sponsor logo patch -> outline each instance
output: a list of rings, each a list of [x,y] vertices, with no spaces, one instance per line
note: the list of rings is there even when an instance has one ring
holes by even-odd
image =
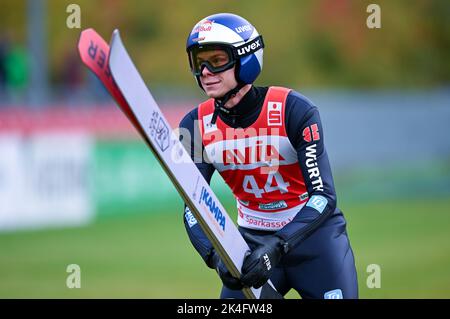
[[[234,148],[232,147],[222,149],[222,162],[225,166],[232,165],[230,166],[252,164],[262,162],[274,162],[283,161],[286,159],[280,155],[279,150],[276,145],[270,144],[263,140],[257,139],[259,140],[249,141],[245,147]]]
[[[273,202],[265,204],[259,204],[259,209],[264,210],[270,210],[286,208],[288,206],[286,202],[284,200],[280,200],[280,201]]]
[[[264,262],[268,271],[269,270],[272,268],[271,265],[271,264],[268,254],[264,254],[263,256]]]
[[[198,23],[198,24],[191,33],[192,34],[196,33],[201,32],[211,31],[214,21],[210,20],[204,20]]]
[[[317,161],[317,145],[316,143],[306,147],[306,166],[308,169],[308,174],[314,189],[318,191],[323,191],[323,183],[322,179],[320,175],[320,172]]]
[[[204,37],[200,37],[192,39],[193,42],[197,42],[202,41],[206,38]]]
[[[214,114],[208,114],[210,115],[205,115],[203,118],[203,125],[204,133],[206,134],[214,131],[218,129],[216,124],[211,124],[212,119],[213,115]]]
[[[242,25],[244,26],[240,26],[236,28],[235,27],[235,31],[238,33],[241,33],[247,31],[251,31],[252,29],[250,25]]]
[[[282,103],[280,102],[270,102],[269,100],[268,104],[267,119],[268,126],[281,126],[282,124],[282,113],[281,115]]]
[[[186,205],[185,212],[185,218],[190,228],[191,228],[198,223],[196,219],[193,215],[189,208]]]
[[[308,198],[309,196],[310,195],[306,192],[300,195],[300,200],[304,200]]]
[[[317,123],[310,126],[305,128],[302,133],[304,141],[310,143],[308,142],[320,140],[320,136]]]
[[[318,195],[313,195],[307,203],[306,205],[315,209],[320,213],[322,213],[326,206],[328,202],[328,201],[325,197]]]
[[[245,206],[248,206],[249,205],[249,201],[246,201],[238,199],[239,203],[240,203]]]
[[[241,56],[249,54],[255,52],[261,48],[262,46],[260,39],[256,38],[244,46],[238,48],[237,51],[238,56]]]
[[[293,220],[290,217],[285,220],[277,220],[261,218],[259,217],[246,214],[239,209],[238,210],[239,216],[242,220],[242,222],[251,228],[255,228],[271,230],[276,230],[280,229]]]
[[[224,215],[219,208],[218,203],[216,203],[207,190],[203,187],[202,186],[201,196],[200,194],[199,204],[203,204],[209,211],[213,217],[219,225],[224,232],[225,230],[225,222],[226,220]]]
[[[169,146],[169,129],[167,125],[164,121],[160,113],[156,111],[153,111],[152,116],[150,120],[150,126],[149,124],[150,134],[151,138],[153,138],[158,146],[161,150],[161,151],[165,151]]]
[[[324,293],[324,299],[343,299],[343,295],[341,289],[335,289]]]

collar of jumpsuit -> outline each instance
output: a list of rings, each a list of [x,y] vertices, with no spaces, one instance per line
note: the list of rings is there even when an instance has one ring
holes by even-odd
[[[267,92],[268,88],[264,87],[258,87],[252,86],[251,88],[242,98],[235,106],[229,109],[225,110],[220,109],[219,114],[220,119],[224,122],[229,126],[236,128],[244,128],[248,127],[254,123],[259,115],[264,101],[265,96]]]

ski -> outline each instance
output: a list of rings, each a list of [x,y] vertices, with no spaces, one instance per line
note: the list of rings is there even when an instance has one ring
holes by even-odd
[[[82,60],[100,79],[124,113],[132,123],[153,153],[200,225],[215,249],[229,270],[235,277],[239,277],[245,253],[250,249],[220,202],[193,162],[164,116],[140,75],[124,46],[117,29],[113,33],[110,46],[92,29],[86,29],[81,35],[78,48]],[[245,287],[242,291],[247,298],[256,299],[268,299],[282,298],[269,280],[263,287],[258,289]]]

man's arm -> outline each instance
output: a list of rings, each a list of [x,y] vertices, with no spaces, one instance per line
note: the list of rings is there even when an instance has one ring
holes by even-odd
[[[194,137],[200,137],[198,125],[197,121],[198,117],[196,108],[184,116],[179,125],[180,131],[180,140],[186,150],[190,155],[195,164],[207,182],[210,183],[211,178],[215,170],[213,165],[204,161],[202,157],[203,152],[203,148],[201,140],[194,141]],[[192,214],[189,208],[185,205],[184,212],[184,223],[189,237],[193,245],[198,252],[209,267],[214,268],[211,262],[211,258],[213,247],[211,243],[206,236],[195,218]]]
[[[320,226],[336,208],[336,198],[333,180],[327,155],[324,145],[323,131],[318,110],[311,102],[296,92],[291,92],[287,98],[286,107],[286,126],[289,139],[296,150],[300,167],[309,195],[309,200],[297,214],[292,221],[274,234],[260,237],[247,234],[243,236],[249,241],[257,245],[255,249],[245,259],[242,268],[241,282],[247,286],[260,287],[269,279],[274,268],[279,262],[282,256],[292,248],[298,245]]]
[[[224,285],[231,289],[240,290],[243,286],[239,279],[233,277],[214,249],[211,243],[192,214],[189,208],[185,204],[184,219],[184,223],[189,237],[193,245],[206,263],[208,267],[216,270]],[[187,114],[180,123],[180,139],[183,145],[190,155],[198,169],[209,184],[212,176],[215,170],[214,166],[203,159],[204,149],[200,136],[197,119],[198,117],[197,109],[195,109]]]
[[[318,109],[307,99],[297,92],[291,92],[287,99],[286,120],[287,133],[292,144],[296,148],[299,163],[309,195],[309,199],[306,204],[291,222],[278,231],[276,235],[288,243],[288,247],[292,247],[297,245],[309,236],[313,232],[333,213],[336,208],[336,196],[332,174],[327,154],[324,143],[324,137],[322,125]]]

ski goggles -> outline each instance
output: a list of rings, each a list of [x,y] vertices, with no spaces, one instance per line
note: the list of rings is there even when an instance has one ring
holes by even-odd
[[[232,68],[236,63],[236,61],[232,47],[221,45],[206,45],[204,46],[196,46],[189,50],[189,59],[191,70],[195,76],[200,76],[202,72],[205,67],[212,73],[214,74],[222,72]]]
[[[261,35],[252,40],[237,47],[227,44],[209,44],[194,46],[188,49],[189,59],[191,70],[195,76],[201,76],[202,72],[205,67],[214,74],[222,72],[232,68],[236,63],[240,59],[256,52],[264,47],[263,39]]]

